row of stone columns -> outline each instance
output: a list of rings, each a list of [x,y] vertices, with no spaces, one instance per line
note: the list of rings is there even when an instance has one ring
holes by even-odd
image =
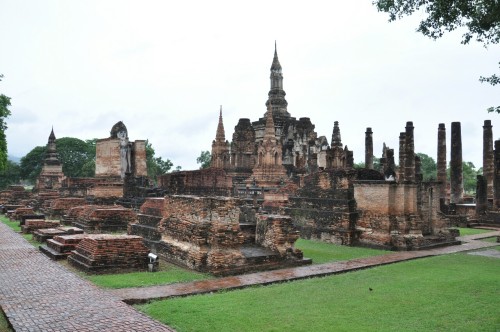
[[[483,128],[483,175],[485,184],[484,191],[487,197],[493,198],[494,207],[500,207],[500,141],[495,141],[495,146],[493,146],[493,137],[491,120],[485,120]],[[450,174],[450,203],[461,203],[463,199],[464,188],[463,183],[461,126],[460,122],[451,122],[451,129]],[[400,182],[405,181],[416,181],[414,139],[414,128],[412,122],[407,122],[405,132],[401,132],[399,138],[399,166],[398,177]],[[446,199],[447,179],[446,168],[447,170],[447,160],[446,131],[445,124],[440,123],[438,128],[437,165],[437,181],[442,183],[439,189],[439,197],[444,200]],[[365,164],[366,168],[373,169],[373,133],[371,128],[367,128],[365,135]],[[483,192],[482,181],[484,180],[480,178],[479,188],[478,195]]]
[[[493,137],[491,120],[485,120],[483,128],[483,175],[478,177],[477,193],[479,210],[484,210],[483,205],[487,203],[487,198],[491,196],[495,207],[500,207],[500,180],[497,180],[500,170],[500,161],[497,164],[497,158],[500,160],[500,141],[495,141],[495,149],[493,149]],[[463,183],[461,125],[460,122],[452,122],[451,127],[450,193],[450,203],[461,203],[463,200]],[[437,165],[437,180],[441,182],[440,193],[440,198],[446,199],[446,131],[445,126],[442,122],[438,128]]]

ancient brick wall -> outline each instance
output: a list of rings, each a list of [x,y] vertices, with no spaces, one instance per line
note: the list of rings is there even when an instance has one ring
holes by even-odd
[[[115,182],[117,183],[112,183],[100,184],[96,186],[92,187],[87,190],[88,195],[100,198],[107,198],[111,197],[118,198],[123,196],[123,183],[119,182]]]
[[[233,189],[233,179],[224,170],[216,168],[209,168],[207,169],[191,171],[186,171],[170,173],[158,177],[158,186],[166,191],[170,194],[187,194],[203,196],[204,195],[231,196]]]
[[[303,183],[303,187],[298,190],[295,196],[289,198],[290,204],[285,210],[286,214],[291,216],[294,224],[300,231],[301,237],[309,239],[315,239],[335,243],[349,245],[353,243],[356,235],[354,229],[357,216],[356,209],[351,182],[356,176],[356,171],[351,171],[347,172],[342,170],[336,171],[330,170],[309,175],[304,178]]]
[[[87,203],[84,198],[70,197],[65,198],[61,198],[53,199],[50,203],[49,209],[46,209],[46,214],[52,218],[56,218],[61,217],[66,214],[67,214],[70,209],[77,206],[86,205]]]
[[[120,143],[120,139],[116,138],[97,139],[96,146],[96,162],[95,177],[120,177],[121,175]]]
[[[72,223],[70,224],[83,229],[88,233],[112,232],[119,231],[123,231],[127,230],[128,224],[136,220],[136,216],[135,212],[129,209],[118,206],[87,205],[71,208],[63,220],[64,224]]]
[[[146,140],[136,140],[133,144],[132,152],[133,164],[132,171],[133,169],[133,176],[138,177],[143,176],[147,176],[146,153]]]

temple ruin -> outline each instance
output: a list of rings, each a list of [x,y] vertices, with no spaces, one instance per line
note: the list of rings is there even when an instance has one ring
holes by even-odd
[[[410,120],[399,134],[399,155],[395,157],[395,150],[383,143],[379,169],[375,169],[373,136],[378,134],[369,126],[364,133],[365,145],[365,168],[354,168],[353,152],[342,141],[339,121],[333,121],[331,140],[317,134],[313,123],[308,117],[295,118],[288,112],[283,85],[283,72],[275,47],[270,73],[270,87],[263,116],[254,121],[247,118],[239,119],[230,138],[226,139],[222,105],[219,110],[217,128],[211,146],[211,165],[207,169],[173,172],[158,177],[158,188],[151,189],[146,166],[146,142],[142,140],[130,141],[126,126],[120,121],[113,126],[108,138],[96,140],[96,172],[93,178],[65,178],[57,153],[54,131],[50,134],[41,173],[36,184],[35,199],[15,185],[0,193],[0,201],[8,215],[25,223],[24,229],[48,243],[43,249],[52,259],[68,258],[74,266],[90,273],[103,273],[129,269],[144,269],[149,251],[173,263],[193,269],[218,275],[227,275],[310,263],[294,245],[299,237],[346,245],[375,247],[396,250],[414,250],[456,244],[458,233],[449,227],[484,224],[500,226],[500,141],[493,141],[492,121],[486,120],[483,127],[483,176],[478,176],[476,202],[469,202],[464,196],[462,162],[461,126],[459,122],[451,122],[450,149],[450,181],[446,175],[447,158],[446,125],[440,122],[437,133],[437,181],[423,181],[421,162],[415,151],[415,128]],[[57,224],[46,218],[61,220]]]

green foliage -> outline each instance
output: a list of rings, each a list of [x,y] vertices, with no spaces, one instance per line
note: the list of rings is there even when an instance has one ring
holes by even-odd
[[[421,165],[421,170],[423,177],[423,181],[431,181],[436,180],[437,176],[437,167],[436,163],[433,158],[423,153],[417,153],[417,156],[420,157]]]
[[[85,275],[86,278],[98,286],[106,288],[117,288],[138,287],[158,285],[162,285],[180,282],[187,282],[213,278],[209,275],[200,273],[186,269],[164,262],[160,262],[160,270],[156,272],[152,273],[146,271],[142,272],[137,272],[116,274],[94,275]]]
[[[0,172],[0,189],[4,189],[13,184],[17,184],[20,182],[21,178],[21,170],[19,165],[9,160],[7,160],[6,167],[1,171]]]
[[[420,23],[417,31],[428,37],[435,39],[442,37],[446,32],[450,32],[459,28],[465,28],[465,32],[462,39],[462,44],[467,44],[473,39],[485,45],[492,44],[498,44],[500,41],[500,1],[496,0],[446,0],[424,1],[402,0],[376,0],[372,3],[381,11],[389,14],[389,21],[393,21],[407,15],[411,15],[415,12],[425,13],[425,17]],[[479,80],[490,84],[495,85],[500,83],[500,77],[494,74],[488,77],[481,76]],[[500,113],[500,106],[488,108],[488,112],[495,112]]]
[[[374,170],[381,171],[381,169],[380,158],[374,157],[373,158],[373,164]],[[365,164],[365,162],[361,162],[357,163],[354,163],[353,167],[356,169],[361,169],[366,167]]]
[[[6,119],[12,114],[8,108],[11,104],[11,98],[4,95],[5,94],[0,94],[0,170],[4,170],[7,166],[7,161],[8,157],[7,150],[7,142],[5,132],[7,128]],[[0,82],[3,77],[0,73]]]
[[[93,177],[95,174],[95,140],[90,140],[84,141],[77,138],[65,137],[64,138],[56,139],[56,145],[59,159],[63,164],[63,173],[68,177]],[[89,167],[88,163],[94,164],[94,168]]]
[[[41,171],[43,158],[44,158],[46,147],[38,146],[33,149],[25,156],[21,158],[20,167],[20,174],[22,179],[26,180],[31,183],[35,183],[36,180]]]
[[[469,195],[474,195],[476,191],[477,181],[477,175],[482,175],[482,167],[477,170],[472,162],[463,162],[462,165],[463,184],[465,193]],[[447,175],[447,181],[450,181],[450,166],[446,169]]]
[[[200,169],[205,169],[209,167],[210,167],[211,161],[211,153],[208,151],[201,151],[201,153],[199,157],[197,157],[196,162],[199,164],[201,164]]]
[[[368,257],[386,254],[388,253],[388,251],[365,248],[353,247],[338,245],[317,241],[310,240],[300,239],[295,242],[295,247],[303,251],[305,257],[313,259],[313,264],[318,264],[335,261],[348,260],[358,258]]]
[[[465,254],[454,254],[420,259],[337,275],[212,294],[185,297],[153,302],[134,307],[180,331],[493,331],[500,326],[498,287],[500,268],[496,258],[476,256]]]
[[[475,194],[477,185],[477,175],[483,174],[476,170],[474,164],[471,162],[463,162],[462,166],[463,170],[463,180],[464,190],[466,194]]]
[[[56,146],[59,159],[63,165],[63,173],[68,177],[93,177],[95,174],[95,145],[96,139],[83,141],[79,139],[70,137],[56,139]],[[35,182],[41,171],[43,161],[45,157],[46,150],[46,146],[37,146],[21,159],[20,167],[21,169],[21,178],[33,183]]]
[[[169,159],[163,160],[162,157],[155,157],[155,151],[151,144],[147,139],[146,144],[146,160],[148,177],[156,181],[157,177],[158,176],[163,174],[168,173],[173,166],[173,163]]]
[[[442,37],[445,32],[450,32],[464,26],[467,30],[463,35],[462,43],[467,44],[472,39],[485,44],[497,44],[500,40],[500,2],[495,0],[446,0],[424,1],[402,0],[376,0],[372,2],[377,6],[378,10],[389,14],[389,20],[393,21],[407,15],[411,15],[415,12],[420,10],[427,15],[420,23],[417,31],[428,37],[435,39]]]

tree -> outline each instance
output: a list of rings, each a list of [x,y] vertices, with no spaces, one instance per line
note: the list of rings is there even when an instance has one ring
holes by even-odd
[[[201,151],[201,153],[199,157],[196,160],[198,164],[201,164],[200,169],[205,169],[209,167],[210,167],[211,161],[211,153],[208,151]]]
[[[95,174],[95,139],[91,140],[83,141],[79,139],[70,137],[56,139],[57,152],[60,160],[63,165],[63,173],[68,177],[93,177]],[[34,184],[41,171],[43,162],[46,151],[46,146],[37,146],[21,159],[20,168],[21,178]]]
[[[156,181],[158,175],[162,175],[163,174],[168,173],[173,166],[173,163],[169,159],[163,160],[162,157],[155,157],[155,151],[150,142],[146,140],[146,156],[147,172],[149,177],[155,181]]]
[[[463,27],[467,30],[463,35],[462,44],[467,44],[474,39],[485,46],[492,44],[498,44],[500,41],[500,1],[496,0],[443,0],[425,1],[421,0],[417,1],[411,0],[376,0],[372,2],[380,11],[388,13],[390,22],[407,15],[411,15],[415,12],[421,10],[426,13],[426,18],[421,21],[417,31],[430,38],[435,39],[442,37],[446,32],[450,32],[459,28]],[[494,75],[487,77],[480,77],[480,82],[485,82],[493,85],[500,84],[500,76]],[[488,108],[488,112],[495,112],[500,113],[500,106]]]
[[[379,171],[381,171],[380,158],[374,157],[373,158],[373,169]],[[354,163],[353,168],[357,169],[361,169],[365,168],[365,162],[360,162],[358,163]]]
[[[17,184],[19,183],[21,179],[20,172],[20,166],[16,163],[9,160],[7,160],[6,167],[1,171],[0,172],[0,189],[4,189],[13,184]]]
[[[462,161],[462,172],[464,192],[469,195],[474,195],[476,192],[477,179],[477,175],[482,175],[483,173],[482,167],[477,170],[476,171],[475,166],[472,162],[468,162]],[[449,165],[446,171],[447,175],[447,181],[450,181],[450,169]]]
[[[96,154],[95,145],[95,140],[90,140],[84,141],[77,138],[65,137],[64,138],[56,139],[56,145],[59,158],[63,165],[63,173],[68,177],[93,177],[95,174],[95,158]],[[88,164],[94,164],[94,168],[93,168]]]
[[[423,177],[423,181],[432,181],[436,180],[437,176],[437,166],[435,160],[431,157],[423,153],[417,153],[417,156],[420,157],[421,165],[421,170]]]
[[[45,154],[46,148],[47,147],[37,146],[30,151],[27,155],[21,158],[20,165],[20,174],[22,179],[26,180],[31,183],[35,183],[41,171],[43,159]]]
[[[463,180],[464,190],[466,194],[475,194],[476,190],[477,176],[478,175],[482,174],[482,170],[477,170],[475,169],[475,165],[471,162],[463,162],[462,166],[463,172]]]
[[[7,108],[11,105],[10,100],[12,99],[8,97],[3,94],[0,94],[0,171],[6,169],[7,165],[7,157],[8,159],[7,150],[7,142],[5,132],[7,128],[7,123],[6,125],[5,119],[11,115],[11,111]],[[3,77],[3,74],[0,74],[0,82]]]

